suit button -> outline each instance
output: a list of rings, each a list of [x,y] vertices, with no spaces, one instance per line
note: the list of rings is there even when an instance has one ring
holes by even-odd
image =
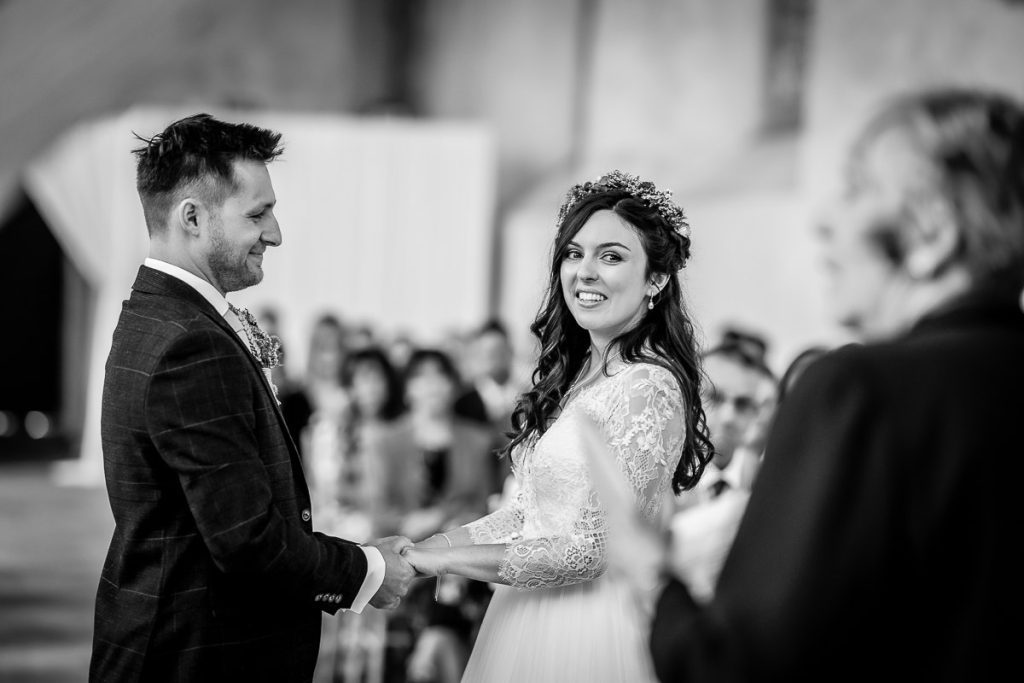
[[[311,521],[311,513],[309,509],[303,509],[301,512],[301,517],[302,521],[307,522]]]

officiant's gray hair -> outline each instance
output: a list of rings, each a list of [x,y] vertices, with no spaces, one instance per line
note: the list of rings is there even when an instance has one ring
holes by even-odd
[[[233,166],[234,161],[244,160],[268,163],[283,153],[280,133],[245,123],[222,122],[205,112],[180,119],[149,139],[133,133],[144,145],[131,151],[137,158],[136,186],[143,206],[149,235],[164,230],[168,211],[187,193],[196,193],[206,202],[218,207],[237,187]]]
[[[895,263],[902,263],[909,232],[934,220],[948,220],[957,227],[959,243],[955,258],[966,268],[976,283],[1017,292],[1024,286],[1024,106],[1003,93],[961,88],[943,88],[901,95],[889,102],[873,118],[854,144],[848,167],[848,177],[855,183],[868,150],[880,139],[899,140],[918,160],[917,172],[907,175],[900,188],[903,218],[884,227],[876,237],[888,257]]]

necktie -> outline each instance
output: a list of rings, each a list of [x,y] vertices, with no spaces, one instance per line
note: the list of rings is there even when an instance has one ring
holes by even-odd
[[[224,316],[226,320],[261,366],[266,379],[274,394],[277,399],[278,388],[273,382],[271,369],[280,364],[280,344],[277,337],[269,335],[259,327],[253,315],[248,310],[230,305]]]
[[[224,315],[225,319],[240,338],[244,345],[251,350],[251,347],[243,326],[240,316],[236,312],[236,308],[229,304],[229,308]]]
[[[712,498],[717,498],[725,490],[730,486],[724,479],[719,479],[711,484],[710,489]]]

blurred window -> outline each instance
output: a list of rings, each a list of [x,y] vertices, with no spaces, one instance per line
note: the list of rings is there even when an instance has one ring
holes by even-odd
[[[794,131],[801,128],[807,57],[813,11],[813,0],[769,0],[767,28],[768,34],[765,68],[765,130],[769,133],[781,133]]]

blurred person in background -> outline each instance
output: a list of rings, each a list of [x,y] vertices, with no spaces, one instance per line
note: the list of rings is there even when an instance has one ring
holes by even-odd
[[[776,379],[764,360],[765,344],[751,343],[748,337],[733,333],[724,335],[722,342],[703,353],[703,367],[707,378],[704,400],[709,436],[716,452],[697,486],[677,496],[677,508],[671,519],[671,531],[675,541],[670,562],[675,573],[685,579],[695,598],[706,601],[711,597],[724,559],[733,540],[760,464],[760,457],[775,407]]]
[[[376,537],[382,527],[379,514],[383,475],[379,441],[404,411],[404,399],[401,380],[386,354],[380,347],[368,346],[347,352],[340,371],[341,384],[347,395],[344,409],[336,422],[324,420],[315,422],[310,439],[311,459],[319,462],[332,461],[331,498],[327,498],[317,516],[322,530],[361,542]],[[321,649],[314,681],[350,683],[380,683],[384,680],[387,649],[387,613],[379,610],[360,615],[343,613],[334,618],[327,615],[324,619]]]
[[[322,612],[396,607],[414,573],[398,552],[408,539],[392,538],[365,545],[314,532],[310,497],[299,458],[266,375],[277,361],[275,344],[248,312],[230,305],[225,295],[262,282],[265,250],[281,244],[282,234],[274,213],[276,198],[267,165],[281,153],[280,134],[248,124],[232,124],[201,113],[175,122],[136,149],[138,190],[149,235],[149,252],[115,327],[103,388],[101,428],[106,487],[115,526],[97,590],[90,682],[223,681],[310,681],[317,660]]]
[[[382,505],[382,487],[386,486],[380,449],[381,443],[396,426],[404,411],[403,383],[381,347],[370,346],[350,352],[345,356],[340,373],[341,386],[346,395],[335,421],[317,421],[312,432],[312,441],[330,447],[321,459],[334,461],[334,494],[330,500],[340,524],[351,526],[358,519],[361,529],[350,528],[353,535],[371,537],[386,526],[377,507]]]
[[[733,336],[726,336],[720,343],[702,354],[703,368],[707,378],[704,401],[708,428],[715,453],[700,482],[692,489],[679,495],[676,506],[680,509],[712,500],[727,490],[750,491],[760,461],[761,449],[773,410],[777,380],[763,358],[763,347],[755,346]]]
[[[1017,551],[1020,435],[1017,417],[1024,413],[1024,317],[1020,299],[1024,281],[1024,107],[1001,93],[938,87],[897,97],[868,122],[848,155],[844,190],[820,229],[834,317],[864,341],[833,350],[810,365],[780,404],[757,480],[711,602],[700,606],[684,583],[668,577],[652,626],[651,650],[662,681],[863,681],[881,676],[893,680],[962,681],[1000,680],[1017,665],[1016,632],[1006,626],[1024,608],[1018,582],[1024,568]],[[664,550],[659,537],[627,514],[625,505],[615,507],[623,532],[613,542],[616,567],[628,576],[637,565],[662,566]]]
[[[493,449],[496,453],[503,450],[509,439],[508,435],[512,428],[511,418],[514,405],[520,394],[526,388],[514,372],[514,351],[506,328],[500,320],[494,319],[485,322],[469,339],[468,352],[470,370],[466,387],[456,401],[454,409],[457,414],[487,425],[493,432]],[[507,477],[512,475],[508,458],[493,458],[494,469],[492,492],[497,494],[502,491]]]
[[[371,325],[364,323],[353,325],[347,330],[345,338],[345,347],[349,350],[359,350],[376,346],[378,343],[377,336],[374,329]]]
[[[384,496],[377,516],[379,528],[420,538],[480,517],[487,511],[487,497],[491,490],[491,461],[496,458],[490,428],[455,414],[454,403],[463,386],[457,369],[449,354],[434,348],[418,348],[412,352],[404,370],[403,382],[405,389],[407,411],[379,440]],[[459,577],[447,577],[438,603],[433,600],[436,580],[417,583],[393,623],[392,638],[404,627],[414,642],[408,658],[410,680],[457,681],[461,676],[478,623],[491,593],[488,586]]]
[[[488,493],[490,459],[498,457],[491,450],[491,433],[486,427],[457,415],[454,410],[454,402],[463,385],[455,364],[445,352],[431,348],[418,348],[412,352],[404,370],[402,381],[405,393],[406,412],[379,440],[387,473],[384,478],[385,496],[393,512],[381,520],[382,528],[405,529],[417,537],[431,534],[447,523],[475,518],[485,506]]]
[[[312,473],[313,466],[308,457],[310,432],[308,428],[315,419],[324,419],[337,423],[342,413],[347,407],[347,396],[341,384],[341,369],[346,351],[346,330],[339,318],[331,313],[323,313],[315,320],[310,333],[306,369],[301,378],[290,386],[288,391],[280,393],[281,407],[290,431],[305,460],[308,472]]]
[[[390,360],[393,366],[399,374],[403,373],[410,356],[417,346],[412,335],[406,332],[399,332],[392,337],[388,342],[385,347]]]
[[[255,315],[258,324],[264,329],[268,336],[277,340],[278,346],[278,364],[271,369],[271,381],[277,393],[279,398],[291,391],[290,381],[286,371],[287,363],[284,346],[281,339],[279,315],[275,308],[267,306],[259,310]]]
[[[690,255],[689,225],[671,195],[632,175],[613,170],[598,180],[572,186],[560,208],[545,300],[532,327],[542,346],[533,384],[523,395],[514,412],[515,435],[507,448],[520,487],[508,505],[482,518],[431,536],[405,552],[418,571],[448,579],[453,574],[497,584],[462,680],[469,682],[653,681],[654,675],[646,640],[649,600],[635,597],[620,579],[605,575],[607,526],[603,505],[590,483],[582,439],[584,424],[597,420],[602,440],[609,445],[608,465],[630,477],[630,507],[645,519],[662,522],[665,499],[697,482],[711,454],[700,398],[699,355],[677,275]]]

